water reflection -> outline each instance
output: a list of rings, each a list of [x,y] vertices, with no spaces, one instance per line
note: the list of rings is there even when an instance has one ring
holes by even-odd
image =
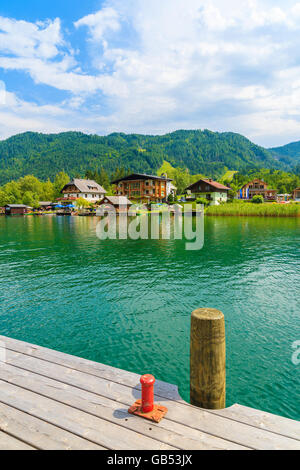
[[[172,239],[142,240],[99,240],[96,235],[97,217],[43,217],[0,218],[0,330],[3,334],[109,364],[139,373],[152,372],[159,378],[179,385],[182,396],[188,400],[189,360],[189,324],[191,310],[204,306],[218,308],[225,313],[227,334],[227,382],[228,404],[236,402],[299,419],[299,369],[291,361],[293,341],[300,339],[299,302],[299,225],[299,219],[223,218],[205,218],[205,245],[200,251],[186,251],[185,246],[186,240],[174,239],[174,219],[170,219],[169,229]]]

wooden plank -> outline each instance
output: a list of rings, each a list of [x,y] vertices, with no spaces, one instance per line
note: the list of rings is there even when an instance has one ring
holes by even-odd
[[[255,449],[299,449],[300,445],[299,441],[274,434],[268,431],[262,430],[192,406],[183,402],[176,402],[171,400],[167,400],[156,396],[156,401],[169,409],[167,419],[177,422],[229,441],[235,442],[237,444]],[[114,382],[110,382],[105,379],[86,374],[69,368],[48,362],[8,350],[7,351],[7,362],[21,368],[35,372],[70,385],[98,394],[125,404],[130,406],[140,394],[139,391]]]
[[[50,355],[53,362],[69,365],[74,364],[77,369],[90,370],[90,365],[92,368],[92,373],[102,375],[109,377],[112,375],[114,379],[131,385],[136,383],[138,389],[140,385],[135,381],[139,379],[138,375],[124,371],[83,359],[61,353],[37,346],[0,336],[0,340],[4,341],[8,347],[12,347],[16,350],[22,351],[33,356],[40,356],[45,359]],[[264,419],[265,430],[277,432],[280,426],[280,434],[296,438],[299,436],[299,422],[275,416],[270,414],[269,419]],[[240,414],[235,412],[231,414],[232,407],[224,410],[212,411],[216,414],[245,423],[250,419],[249,414]],[[168,390],[169,384],[162,383],[166,390],[166,395],[172,399],[178,398],[177,387]],[[255,426],[262,429],[261,423],[260,425],[256,419],[248,421],[250,425]],[[164,390],[160,389],[159,393],[164,395]],[[240,407],[240,405],[234,405],[234,407]],[[251,410],[254,413],[258,410]],[[181,403],[186,403],[180,399]],[[117,378],[114,377],[116,372]]]
[[[49,450],[100,450],[105,448],[81,438],[50,424],[4,404],[0,402],[0,426],[2,430],[7,432],[16,438],[24,441],[38,449]]]
[[[84,359],[17,340],[0,335],[0,341],[4,342],[8,348],[20,352],[55,363],[73,368],[77,370],[133,387],[140,390],[139,376],[136,374]],[[222,416],[265,430],[296,439],[299,439],[300,431],[300,422],[249,408],[236,404],[231,407],[221,410],[208,411]],[[156,395],[166,398],[185,403],[179,395],[177,386],[169,384],[165,382],[157,381],[155,387]]]
[[[0,335],[0,340],[6,344],[7,348],[58,364],[73,368],[76,370],[84,372],[132,387],[140,390],[139,375],[102,364],[63,353],[39,346],[17,340]],[[300,431],[300,423],[297,421],[245,407],[236,404],[231,407],[221,410],[208,411],[240,422],[288,437],[299,439]],[[162,397],[174,400],[179,402],[186,403],[179,395],[177,386],[160,381],[157,381],[155,385],[155,392],[158,397]]]
[[[0,380],[0,402],[30,414],[35,417],[46,421],[70,432],[80,437],[87,439],[108,449],[125,450],[166,450],[175,448],[117,425],[86,413],[48,398],[42,396],[6,382]]]
[[[174,408],[169,406],[169,418],[184,423],[191,426],[224,438],[225,439],[230,439],[235,442],[258,450],[300,450],[300,442],[294,439],[273,433],[269,431],[259,429],[250,425],[230,419],[226,419],[226,421],[216,421],[211,417],[220,418],[222,416],[193,407],[184,407],[179,402]],[[163,406],[167,406],[167,400],[159,400]]]
[[[214,410],[213,413],[241,422],[243,422],[261,429],[267,430],[272,432],[299,440],[300,440],[300,422],[298,421],[276,415],[237,404],[223,410]]]
[[[124,405],[105,397],[83,390],[74,387],[15,367],[6,363],[0,370],[0,378],[14,384],[43,395],[99,417],[103,418],[137,432],[182,449],[189,450],[202,450],[206,449],[217,450],[241,450],[246,448],[244,447],[204,433],[189,427],[164,419],[160,424],[150,423],[137,417],[128,414],[128,406]]]
[[[21,441],[9,435],[4,432],[0,431],[0,450],[36,450],[36,449]]]
[[[2,341],[6,346],[6,348],[42,359],[93,375],[105,378],[108,380],[115,381],[131,387],[141,388],[139,375],[131,372],[126,371],[106,365],[53,350],[3,336],[0,335],[0,342]],[[157,394],[169,399],[182,400],[178,392],[178,386],[157,380],[155,386]]]

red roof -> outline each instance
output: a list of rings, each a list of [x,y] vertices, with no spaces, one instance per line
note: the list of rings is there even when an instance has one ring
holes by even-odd
[[[216,189],[227,190],[231,190],[231,188],[226,186],[222,184],[212,180],[213,179],[201,179],[196,182],[192,184],[187,188],[185,189],[189,189],[196,184],[202,181],[216,188]]]
[[[210,179],[209,180],[205,179],[203,179],[203,181],[218,189],[231,190],[231,188],[224,185],[220,183],[214,181]]]

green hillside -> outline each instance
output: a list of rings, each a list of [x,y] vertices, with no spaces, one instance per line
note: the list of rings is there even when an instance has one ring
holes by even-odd
[[[222,181],[231,182],[233,179],[235,174],[239,172],[232,170],[228,170],[222,177],[221,179],[220,177],[220,181]]]
[[[157,175],[160,176],[161,174],[165,173],[169,176],[168,177],[172,178],[175,176],[176,170],[170,163],[164,160],[162,165],[161,166],[157,171]]]
[[[269,152],[283,164],[291,166],[292,167],[296,165],[298,169],[300,165],[300,141],[296,142],[295,142],[279,147],[277,147],[269,149]]]
[[[240,171],[246,171],[251,168],[267,168],[290,169],[291,163],[280,162],[267,150],[254,144],[243,136],[232,133],[216,133],[206,130],[202,131],[198,130],[191,131],[180,130],[175,132],[160,136],[116,133],[106,136],[88,135],[78,132],[70,132],[50,135],[29,132],[17,135],[0,142],[0,185],[28,174],[33,174],[42,180],[53,179],[58,172],[64,170],[72,177],[77,176],[83,176],[88,169],[92,171],[103,167],[110,175],[118,168],[140,172],[156,173],[166,160],[175,168],[188,168],[191,174],[203,174],[217,179],[229,170]]]

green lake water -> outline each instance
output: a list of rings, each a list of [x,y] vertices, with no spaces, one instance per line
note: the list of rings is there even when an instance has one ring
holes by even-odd
[[[223,311],[226,320],[227,354],[227,405],[238,403],[300,420],[300,366],[292,363],[293,342],[300,340],[300,249],[300,219],[224,217],[207,217],[205,221],[205,244],[201,251],[186,251],[184,240],[99,240],[94,233],[98,218],[45,216],[41,217],[0,217],[0,334],[76,355],[138,373],[153,373],[158,379],[177,384],[183,398],[189,400],[189,341],[190,315],[193,309],[200,307],[213,307]]]

